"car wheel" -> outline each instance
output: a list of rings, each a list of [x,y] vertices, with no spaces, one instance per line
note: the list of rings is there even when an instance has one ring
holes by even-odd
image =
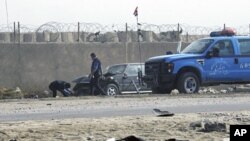
[[[108,84],[106,88],[106,92],[108,96],[113,96],[119,94],[119,90],[117,86],[114,84]]]
[[[177,88],[180,93],[197,93],[199,89],[200,85],[199,80],[197,76],[197,75],[192,72],[184,72],[186,73],[182,73],[179,78],[177,84]]]

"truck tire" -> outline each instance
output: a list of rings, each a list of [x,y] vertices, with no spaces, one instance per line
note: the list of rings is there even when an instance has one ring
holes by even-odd
[[[186,93],[190,94],[193,93],[197,93],[199,89],[200,85],[199,79],[198,78],[196,74],[192,72],[185,72],[181,74],[177,82],[177,88],[180,93]]]
[[[117,86],[114,84],[108,84],[106,88],[106,94],[109,96],[114,96],[119,94],[119,90]]]

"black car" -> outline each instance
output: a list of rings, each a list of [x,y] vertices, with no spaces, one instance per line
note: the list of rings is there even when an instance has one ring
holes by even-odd
[[[140,63],[127,63],[125,64],[118,64],[110,66],[107,70],[103,75],[102,79],[100,80],[100,84],[104,91],[106,91],[107,95],[115,95],[123,93],[140,93],[151,92],[149,88],[146,85],[141,79],[144,74],[144,64]],[[72,81],[76,84],[73,89],[76,95],[89,95],[90,93],[90,79],[86,76],[82,77],[81,77],[74,80]]]

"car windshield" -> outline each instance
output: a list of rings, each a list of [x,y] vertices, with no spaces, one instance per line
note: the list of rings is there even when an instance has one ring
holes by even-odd
[[[110,66],[107,71],[107,73],[116,74],[118,74],[123,73],[126,67],[126,65],[116,65],[114,66]]]
[[[203,40],[198,40],[193,42],[184,49],[181,53],[184,54],[200,54],[204,52],[211,44],[211,42],[212,44],[214,40],[212,39],[201,39]]]

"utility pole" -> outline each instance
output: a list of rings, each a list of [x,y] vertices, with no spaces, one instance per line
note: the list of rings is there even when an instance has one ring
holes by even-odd
[[[14,38],[14,44],[16,41],[16,25],[14,21],[14,36],[13,34]]]
[[[8,11],[8,7],[7,0],[5,0],[5,4],[6,12],[7,26],[8,30],[10,30],[9,23],[9,18]]]
[[[78,22],[78,40],[76,41],[80,42],[80,22]]]

